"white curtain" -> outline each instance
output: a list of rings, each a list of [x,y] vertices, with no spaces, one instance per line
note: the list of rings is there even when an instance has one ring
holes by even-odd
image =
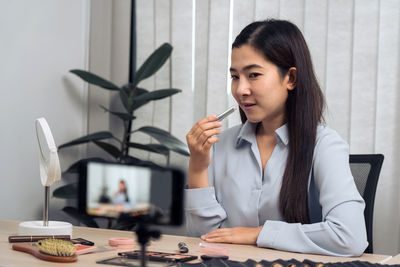
[[[229,84],[230,44],[242,28],[252,21],[268,18],[280,18],[292,21],[301,29],[308,43],[312,56],[315,70],[326,97],[328,108],[325,117],[328,125],[337,131],[350,145],[350,153],[381,153],[385,155],[384,165],[380,176],[375,205],[374,234],[374,247],[376,253],[394,254],[399,251],[399,185],[398,180],[399,172],[400,119],[397,106],[400,102],[398,94],[399,82],[400,0],[246,0],[137,0],[137,40],[138,66],[160,45],[165,42],[171,43],[174,48],[170,61],[155,76],[143,82],[141,86],[150,90],[172,87],[182,89],[183,92],[168,99],[144,107],[138,111],[137,116],[146,119],[135,120],[135,128],[149,123],[169,131],[184,142],[186,134],[194,123],[207,115],[220,113],[234,103],[229,92]],[[174,154],[171,158],[171,164],[187,168],[187,158]],[[227,127],[240,123],[239,115],[235,114],[225,121]],[[149,155],[150,159],[158,161],[166,161],[161,156]]]

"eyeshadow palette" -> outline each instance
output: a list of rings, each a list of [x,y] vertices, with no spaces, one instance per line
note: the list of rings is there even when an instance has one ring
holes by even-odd
[[[101,264],[111,265],[118,266],[131,266],[129,267],[136,266],[141,266],[141,264],[139,260],[133,259],[129,259],[125,257],[119,256],[115,257],[114,257],[96,261],[96,263]],[[163,267],[170,266],[170,263],[162,262],[157,262],[153,263],[146,263],[146,266],[149,267]]]
[[[150,261],[169,262],[184,262],[196,259],[199,257],[193,255],[181,254],[170,253],[151,251],[145,251],[146,259]],[[117,255],[122,256],[131,259],[140,259],[142,254],[140,250],[134,250],[136,251],[121,252]]]

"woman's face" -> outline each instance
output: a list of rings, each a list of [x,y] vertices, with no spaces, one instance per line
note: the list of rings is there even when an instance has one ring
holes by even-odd
[[[119,191],[124,192],[126,191],[126,186],[124,182],[120,182],[119,185]]]
[[[243,45],[238,48],[234,48],[232,52],[230,74],[231,72],[232,82],[231,86],[232,94],[246,115],[249,122],[264,122],[282,125],[285,121],[285,105],[288,95],[288,90],[294,89],[295,84],[291,83],[289,73],[281,78],[278,67],[265,59],[261,52],[248,45]],[[289,72],[295,71],[294,67]]]

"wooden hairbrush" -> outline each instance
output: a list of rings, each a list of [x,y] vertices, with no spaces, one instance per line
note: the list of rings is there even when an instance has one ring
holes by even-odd
[[[24,252],[29,253],[38,258],[43,260],[57,262],[72,262],[77,261],[76,248],[72,242],[63,240],[55,239],[45,239],[33,244],[27,243],[19,243],[13,244],[12,248],[15,250]]]

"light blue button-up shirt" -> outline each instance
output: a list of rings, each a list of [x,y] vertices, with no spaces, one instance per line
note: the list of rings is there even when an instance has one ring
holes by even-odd
[[[318,126],[317,131],[317,136],[313,160],[313,171],[310,175],[308,187],[308,204],[311,224],[289,223],[285,222],[279,210],[279,197],[283,175],[286,165],[288,153],[288,127],[284,125],[275,131],[277,143],[264,169],[263,175],[260,156],[255,135],[256,125],[247,121],[245,124],[236,126],[225,131],[219,136],[219,142],[213,145],[211,161],[208,172],[210,187],[193,189],[186,189],[186,215],[189,234],[193,236],[200,236],[217,228],[238,227],[256,227],[264,225],[257,239],[258,247],[264,247],[297,252],[322,254],[340,256],[350,256],[361,255],[368,245],[364,218],[363,214],[365,204],[356,187],[349,166],[349,152],[347,143],[333,130],[325,126]]]

